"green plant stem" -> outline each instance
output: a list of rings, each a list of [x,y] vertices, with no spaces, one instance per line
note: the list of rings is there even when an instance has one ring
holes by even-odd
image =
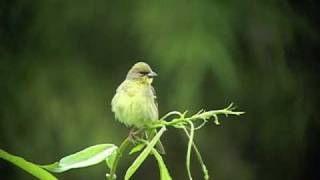
[[[108,179],[110,180],[114,180],[114,177],[119,163],[120,157],[121,159],[122,154],[129,145],[132,140],[132,137],[129,135],[121,144],[116,155],[115,160],[110,171],[110,175]]]
[[[210,119],[208,118],[213,117],[215,118],[215,122],[217,125],[219,124],[217,120],[217,115],[227,115],[225,116],[232,115],[236,115],[238,116],[244,113],[245,112],[239,112],[233,111],[233,109],[232,104],[227,107],[227,108],[220,110],[213,110],[205,112],[198,113],[190,117],[184,117],[185,114],[182,114],[178,112],[171,112],[166,115],[159,121],[157,123],[150,127],[151,128],[159,128],[165,125],[166,126],[175,126],[181,124],[186,124],[190,121],[194,121],[200,119]],[[172,119],[174,120],[168,121],[163,120],[171,115],[178,115],[181,117],[177,118]]]
[[[204,173],[204,178],[205,180],[209,180],[209,176],[208,171],[201,155],[199,150],[194,142],[192,144],[196,154],[198,160],[201,165],[203,173]],[[186,128],[183,128],[183,129],[188,137],[190,138],[190,135]]]
[[[192,122],[189,122],[191,128],[190,131],[190,135],[188,136],[189,138],[187,153],[186,160],[186,166],[188,174],[189,180],[192,180],[193,179],[191,173],[190,166],[191,152],[191,148],[193,143],[194,133],[194,126]],[[184,127],[183,129],[186,131],[188,130]]]

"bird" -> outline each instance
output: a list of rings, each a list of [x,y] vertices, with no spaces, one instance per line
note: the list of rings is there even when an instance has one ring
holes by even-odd
[[[115,115],[115,119],[127,126],[132,128],[131,132],[135,133],[136,132],[144,131],[147,138],[152,138],[156,133],[155,129],[150,130],[148,129],[153,123],[159,119],[158,105],[156,99],[155,89],[153,88],[152,83],[155,77],[158,76],[151,68],[147,63],[143,62],[136,62],[131,68],[128,72],[124,81],[119,85],[113,98],[111,102],[112,111]],[[165,151],[160,140],[155,147],[160,153],[165,154]]]

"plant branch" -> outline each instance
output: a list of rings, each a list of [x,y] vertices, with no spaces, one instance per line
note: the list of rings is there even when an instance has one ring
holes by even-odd
[[[223,109],[219,110],[204,111],[202,110],[195,114],[190,117],[185,117],[187,111],[183,113],[175,112],[177,111],[170,112],[160,119],[160,121],[156,121],[150,128],[159,128],[163,126],[167,126],[180,127],[187,125],[189,121],[203,120],[207,120],[214,117],[214,121],[216,125],[220,124],[218,120],[218,115],[223,115],[227,116],[230,115],[234,115],[238,116],[242,114],[244,114],[244,112],[238,111],[232,111],[236,108],[234,107],[232,102],[229,106]],[[176,115],[180,117],[176,118],[175,118],[170,121],[166,121],[165,119],[171,116]]]
[[[207,168],[204,162],[199,150],[194,142],[194,140],[192,144],[194,149],[197,156],[197,158],[199,162],[201,165],[202,170],[204,174],[204,178],[205,180],[209,180],[209,176]],[[183,128],[183,129],[188,137],[189,139],[190,137],[190,135],[186,128]]]
[[[220,110],[215,110],[207,111],[201,110],[197,113],[189,117],[186,117],[187,111],[183,113],[177,112],[178,111],[169,112],[158,121],[154,121],[154,124],[148,127],[152,129],[161,128],[165,131],[165,127],[171,126],[175,128],[179,128],[184,130],[189,139],[187,155],[186,164],[188,172],[189,179],[192,179],[191,175],[190,166],[191,146],[194,149],[198,160],[201,165],[205,180],[209,179],[208,171],[204,163],[200,153],[197,147],[193,141],[194,131],[204,126],[209,119],[214,119],[214,123],[217,125],[221,124],[219,122],[218,115],[223,115],[227,116],[230,115],[234,115],[238,116],[244,113],[240,111],[233,111],[235,108],[232,103],[227,107]],[[116,171],[118,164],[123,152],[128,146],[132,140],[132,136],[128,136],[121,144],[116,155],[115,160],[111,169],[110,175],[107,180],[114,180]],[[194,127],[193,123],[199,120],[203,121],[198,127]],[[174,116],[170,122],[165,120],[172,116]],[[188,131],[187,126],[190,126],[190,134]],[[150,153],[151,151],[153,149],[150,149]],[[149,154],[147,152],[146,156]]]
[[[194,126],[192,122],[189,122],[190,128],[191,128],[190,131],[188,146],[187,151],[186,162],[186,166],[189,178],[189,180],[192,180],[193,179],[191,173],[190,167],[191,151],[192,146],[193,142],[194,134]],[[186,127],[182,128],[186,131],[187,131]]]
[[[119,161],[123,153],[127,148],[132,140],[132,138],[130,134],[121,144],[116,155],[114,162],[111,168],[109,177],[107,178],[110,180],[114,180],[116,179],[115,176],[116,171],[119,163]]]

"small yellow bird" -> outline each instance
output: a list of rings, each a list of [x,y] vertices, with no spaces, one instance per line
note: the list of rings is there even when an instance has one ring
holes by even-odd
[[[112,110],[115,114],[115,118],[125,125],[129,127],[137,128],[138,130],[147,129],[149,125],[151,125],[153,121],[155,121],[159,119],[157,103],[156,102],[156,97],[154,88],[152,86],[153,78],[157,75],[150,67],[147,63],[143,62],[138,62],[130,69],[125,79],[116,90],[116,93],[111,102]],[[157,149],[164,155],[165,151],[160,141],[157,145]],[[146,131],[148,138],[152,137],[157,132],[154,130],[150,132]]]

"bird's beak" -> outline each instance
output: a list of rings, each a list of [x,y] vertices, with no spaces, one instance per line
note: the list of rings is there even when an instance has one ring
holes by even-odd
[[[152,71],[146,75],[149,75],[147,76],[152,78],[158,76],[157,73],[156,73]]]

